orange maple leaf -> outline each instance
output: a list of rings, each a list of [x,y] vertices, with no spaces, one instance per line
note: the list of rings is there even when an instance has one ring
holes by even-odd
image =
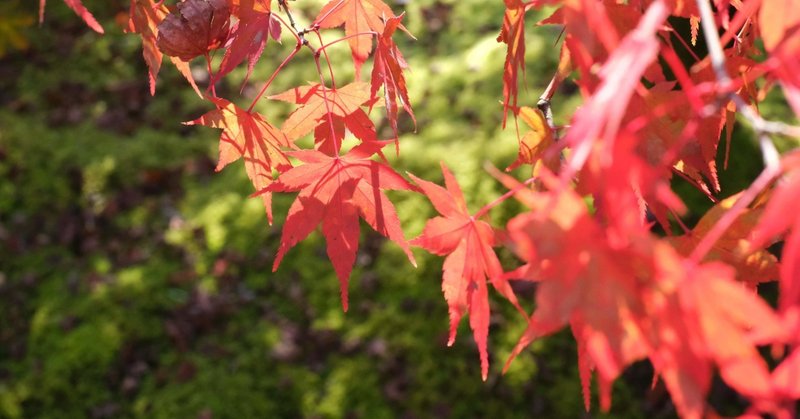
[[[243,159],[248,177],[257,191],[262,191],[272,182],[273,174],[273,169],[283,172],[289,170],[292,166],[282,149],[292,147],[292,143],[280,130],[273,126],[261,115],[255,112],[248,112],[221,98],[209,98],[219,108],[209,112],[197,119],[184,124],[193,125],[197,124],[222,129],[219,145],[219,161],[215,171],[219,171],[229,164],[241,158]],[[272,224],[271,193],[261,193],[260,195],[264,204],[269,223]]]

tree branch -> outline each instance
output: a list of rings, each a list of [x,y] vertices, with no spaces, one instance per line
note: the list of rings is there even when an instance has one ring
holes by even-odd
[[[718,90],[728,99],[734,102],[738,111],[752,126],[759,138],[762,148],[765,152],[764,157],[765,164],[772,167],[777,167],[778,159],[773,159],[778,153],[767,137],[768,134],[778,134],[796,137],[800,137],[800,127],[793,126],[778,122],[765,120],[753,111],[745,101],[737,94],[731,90],[733,83],[727,72],[725,56],[723,51],[709,0],[696,0],[700,13],[702,30],[708,49],[712,67],[715,73],[719,86]],[[765,141],[770,143],[768,146]]]
[[[286,0],[278,0],[279,6],[286,14],[289,20],[289,25],[291,29],[301,45],[309,48],[316,57],[318,55],[318,51],[314,47],[310,45],[309,41],[305,38],[305,34],[316,30],[316,28],[299,30],[297,27],[296,22],[286,3]]]
[[[713,246],[738,217],[741,213],[755,198],[764,189],[780,174],[780,157],[770,137],[771,133],[800,137],[800,127],[792,126],[778,122],[767,121],[757,115],[741,97],[731,90],[732,82],[727,72],[725,58],[709,0],[696,0],[700,12],[702,29],[708,48],[712,66],[719,85],[717,92],[735,103],[739,113],[750,122],[758,137],[765,168],[751,186],[747,188],[736,202],[709,231],[691,253],[690,258],[697,263],[710,251]]]
[[[555,139],[557,139],[557,132],[553,117],[551,106],[551,100],[555,92],[562,80],[557,69],[556,72],[545,90],[539,98],[537,103],[537,107],[544,115],[547,125],[552,131]]]

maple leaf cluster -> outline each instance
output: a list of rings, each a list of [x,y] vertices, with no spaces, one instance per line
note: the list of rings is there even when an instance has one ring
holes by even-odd
[[[505,13],[497,41],[506,47],[502,97],[503,126],[512,118],[519,138],[519,154],[506,171],[521,168],[531,175],[521,181],[506,173],[491,172],[510,192],[472,213],[453,173],[442,163],[444,187],[410,174],[405,178],[390,166],[382,151],[391,142],[399,153],[400,111],[414,119],[404,73],[408,66],[394,39],[400,33],[410,34],[392,9],[381,0],[330,0],[306,29],[298,28],[289,5],[282,0],[184,0],[171,5],[151,0],[131,0],[127,31],[140,35],[153,94],[163,55],[167,55],[194,88],[216,108],[189,123],[221,129],[218,170],[240,159],[272,223],[271,195],[277,193],[297,193],[284,222],[274,270],[289,250],[320,227],[341,291],[343,310],[348,308],[348,283],[358,250],[361,220],[400,247],[413,265],[412,245],[443,257],[442,290],[449,309],[451,345],[465,314],[478,348],[483,379],[489,374],[490,287],[516,308],[527,326],[505,367],[533,341],[569,326],[577,342],[577,359],[587,410],[592,376],[596,375],[603,410],[611,405],[611,385],[629,364],[648,359],[683,417],[696,418],[714,412],[705,400],[715,374],[750,403],[746,413],[793,417],[800,392],[800,220],[792,205],[800,199],[800,156],[794,151],[778,157],[771,140],[776,135],[800,137],[798,127],[765,120],[758,114],[758,102],[779,85],[791,109],[800,117],[800,3],[796,0],[628,0],[504,0]],[[559,65],[544,95],[532,101],[518,95],[525,78],[526,14],[549,5],[555,12],[537,24],[561,26]],[[735,194],[720,183],[716,161],[723,131],[729,141],[738,115],[755,129],[767,167],[748,189]],[[270,38],[278,40],[284,30],[297,41],[247,109],[216,95],[213,85],[246,60],[248,79]],[[285,66],[305,49],[314,57],[320,81],[267,97],[298,106],[279,127],[253,109]],[[387,189],[425,194],[439,215],[428,220],[420,236],[407,242]],[[717,203],[691,230],[681,222],[686,206],[670,187],[674,177],[689,183]],[[555,127],[550,106],[559,85],[570,78],[584,100],[566,127]],[[355,69],[354,81],[336,85],[326,48],[347,40]],[[528,208],[503,226],[492,225],[488,211],[513,196]],[[212,84],[202,93],[190,75],[188,60],[205,56]],[[535,309],[529,314],[515,295],[514,282],[536,283]],[[394,137],[381,140],[370,112],[380,106]],[[757,293],[759,284],[777,281],[780,294],[775,308]],[[103,30],[78,0],[64,0],[93,30]],[[519,260],[518,266],[502,266],[495,247],[509,248]],[[320,30],[344,28],[344,37],[323,45]],[[700,57],[694,47],[702,28],[709,55]],[[224,48],[222,63],[214,71],[208,52]],[[361,68],[372,57],[370,81],[362,81]],[[342,149],[348,131],[359,141],[354,147]],[[681,34],[672,24],[687,20],[690,34]],[[300,148],[298,140],[313,135],[313,148]],[[759,349],[772,346],[772,368]],[[783,241],[779,256],[767,247]]]

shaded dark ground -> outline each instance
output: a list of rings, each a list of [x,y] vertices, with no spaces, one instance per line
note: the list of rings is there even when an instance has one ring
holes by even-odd
[[[410,267],[401,252],[365,229],[351,288],[351,312],[341,313],[336,280],[317,235],[291,252],[277,273],[270,273],[280,228],[268,226],[259,202],[246,196],[252,191],[239,163],[215,175],[215,131],[179,125],[209,110],[166,62],[155,98],[150,98],[137,38],[123,36],[115,20],[124,19],[121,2],[84,1],[108,28],[104,38],[93,33],[58,0],[50,0],[45,25],[23,30],[30,48],[0,57],[0,417],[362,417],[573,417],[606,415],[583,413],[573,340],[566,332],[532,345],[503,377],[498,372],[525,324],[499,299],[493,301],[491,378],[481,383],[477,353],[465,324],[453,348],[446,348],[447,312],[439,287],[441,260],[417,253],[420,269]],[[476,204],[500,190],[478,169],[488,158],[500,167],[514,159],[516,142],[510,133],[498,133],[500,107],[492,107],[501,93],[502,52],[493,39],[502,16],[502,1],[488,9],[482,1],[437,2],[428,0],[407,4],[408,26],[420,40],[403,46],[413,69],[409,83],[420,120],[419,134],[407,134],[397,167],[436,180],[439,159],[453,166]],[[661,383],[651,390],[652,371],[645,362],[632,366],[615,388],[611,417],[672,417],[675,413]],[[528,48],[532,95],[542,86],[555,62],[551,34],[537,28]],[[422,230],[424,201],[421,197],[393,194],[408,237]],[[263,80],[291,48],[270,44],[254,79]],[[277,81],[282,89],[313,78],[302,61]],[[741,411],[735,397],[720,387],[711,400],[727,414]],[[343,78],[351,72],[346,49],[333,54]],[[14,13],[33,16],[35,5],[12,0]],[[287,109],[264,102],[262,108],[278,122]],[[285,214],[292,196],[276,199],[276,214]],[[297,2],[298,10],[319,10],[315,2]],[[530,302],[534,290],[520,288],[521,296]],[[232,98],[237,85],[219,87]],[[497,213],[499,220],[512,214],[513,206]],[[561,105],[563,115],[575,102],[571,98]],[[752,173],[736,173],[731,178],[744,179]]]

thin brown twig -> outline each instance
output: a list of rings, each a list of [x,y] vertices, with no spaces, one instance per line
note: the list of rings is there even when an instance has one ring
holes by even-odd
[[[279,71],[304,45],[312,52],[319,77],[328,121],[334,146],[338,153],[341,144],[336,142],[336,135],[328,96],[320,61],[320,57],[324,51],[325,47],[338,41],[336,41],[316,48],[311,45],[305,35],[312,32],[316,33],[322,45],[322,38],[319,32],[319,26],[315,24],[308,28],[302,29],[298,29],[296,22],[285,0],[278,0],[279,7],[285,12],[289,20],[289,26],[281,19],[281,22],[290,29],[297,40],[297,44],[294,51],[281,65],[278,69]],[[335,91],[335,82],[332,68],[326,52],[325,57],[330,72],[332,87]],[[256,98],[256,102],[277,73],[276,71]],[[328,14],[343,4],[343,0],[340,3],[328,12]],[[255,102],[254,100],[251,110]]]
[[[293,33],[298,40],[301,45],[308,47],[316,57],[319,53],[316,48],[313,47],[305,37],[305,34],[316,30],[315,28],[305,29],[300,30],[297,26],[294,18],[286,3],[286,0],[278,0],[279,7],[284,10],[289,20],[289,25]]]
[[[295,30],[294,31],[294,27],[289,24],[282,18],[278,15],[276,14],[271,15],[276,18],[280,23],[286,27],[295,38],[298,43],[302,44],[302,40]]]
[[[329,47],[343,41],[348,40],[355,37],[362,36],[378,36],[378,33],[373,31],[367,31],[348,35],[334,40],[326,44],[320,46],[317,50],[324,50]]]
[[[266,91],[267,89],[278,74],[286,65],[300,50],[302,46],[299,41],[295,48],[284,60],[277,68],[273,73],[259,92],[255,97],[251,104],[247,110],[247,112],[251,112],[258,101]]]
[[[278,15],[273,13],[273,16],[285,27],[286,27],[295,38],[297,43],[294,50],[289,54],[273,73],[254,99],[247,111],[251,112],[255,105],[265,92],[277,75],[300,50],[304,46],[308,48],[312,53],[319,67],[318,59],[320,55],[320,50],[312,46],[305,37],[306,33],[315,32],[319,35],[316,27],[299,30],[295,20],[285,0],[278,0],[279,6],[286,14],[290,22],[288,23]],[[331,78],[333,83],[333,73],[329,66],[331,73]],[[321,87],[325,90],[324,81]],[[320,74],[321,81],[323,80],[321,73]],[[327,101],[327,97],[324,99]]]
[[[548,126],[552,132],[553,138],[556,142],[559,137],[557,128],[555,124],[551,106],[551,100],[563,80],[563,78],[560,73],[560,69],[557,69],[548,85],[538,100],[537,107],[542,113]],[[561,156],[563,160],[563,152]]]
[[[212,97],[216,98],[217,96],[215,85],[215,76],[213,72],[212,64],[212,60],[208,52],[206,52],[205,57],[207,65],[207,69],[209,81],[208,89],[211,93]]]
[[[479,219],[486,215],[490,210],[502,203],[512,196],[527,188],[527,187],[538,179],[537,177],[533,176],[523,182],[519,182],[515,187],[511,188],[505,193],[491,202],[486,204],[470,217],[475,220]],[[500,180],[500,177],[507,176],[501,172],[489,162],[485,162],[484,169],[497,179]]]
[[[336,83],[331,63],[329,56],[327,52],[324,48],[320,48],[325,58],[331,80],[331,85],[333,89],[336,89]],[[320,45],[323,45],[323,40],[319,30],[315,31]]]

